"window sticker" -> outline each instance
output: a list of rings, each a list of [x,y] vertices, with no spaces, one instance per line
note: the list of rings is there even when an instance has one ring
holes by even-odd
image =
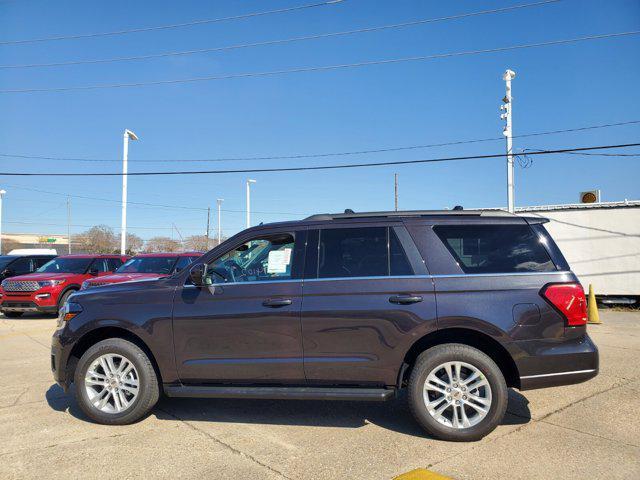
[[[267,274],[281,273],[286,273],[291,261],[291,253],[292,249],[288,248],[282,250],[274,251],[270,251],[268,257]]]

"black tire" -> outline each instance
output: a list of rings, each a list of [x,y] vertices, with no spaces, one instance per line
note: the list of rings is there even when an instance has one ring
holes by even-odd
[[[97,343],[86,351],[77,364],[74,377],[76,399],[83,412],[91,419],[98,423],[110,425],[124,425],[133,423],[146,416],[159,400],[159,382],[154,368],[147,354],[135,344],[120,338],[111,338]],[[121,355],[130,361],[134,366],[138,374],[139,390],[136,398],[128,408],[119,413],[107,413],[100,410],[91,403],[85,388],[84,380],[88,369],[96,358],[109,353]]]
[[[495,429],[502,420],[506,411],[508,400],[508,391],[504,377],[500,369],[492,359],[481,351],[467,345],[450,343],[436,346],[429,349],[418,356],[410,376],[408,387],[408,400],[411,412],[417,421],[429,435],[439,439],[450,441],[478,441]],[[423,395],[425,382],[431,371],[440,365],[452,361],[458,361],[468,363],[480,371],[488,382],[491,389],[491,404],[485,417],[477,424],[467,428],[460,429],[445,425],[437,421],[428,411]]]
[[[56,316],[59,311],[64,305],[67,300],[72,294],[76,292],[77,291],[72,289],[67,291],[62,295],[58,301],[57,308],[57,312],[55,312]]]
[[[10,318],[18,318],[22,316],[24,312],[14,311],[4,311],[3,314],[5,317]]]

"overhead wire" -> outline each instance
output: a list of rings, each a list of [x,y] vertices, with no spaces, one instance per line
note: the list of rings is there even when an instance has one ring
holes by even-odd
[[[504,141],[504,136],[425,144],[350,151],[329,152],[310,154],[312,153],[301,153],[289,155],[271,155],[236,157],[226,157],[203,159],[150,159],[130,160],[129,164],[144,163],[171,163],[246,161],[271,160],[280,160],[329,157],[384,153],[440,147],[470,144],[494,141]],[[631,120],[629,121],[617,122],[564,129],[559,129],[515,135],[511,138],[522,138],[569,133],[621,126],[640,124],[640,120]],[[48,156],[4,153],[0,153],[0,157],[57,161],[102,162],[114,162],[121,163],[123,159],[82,158],[67,156]]]
[[[640,34],[640,30],[620,32],[533,43],[507,46],[428,55],[397,58],[320,66],[303,67],[266,71],[238,73],[197,77],[140,82],[84,85],[64,87],[26,88],[0,90],[0,94],[47,93],[57,92],[80,91],[169,85],[248,78],[275,76],[291,74],[329,71],[345,69],[423,61],[447,58],[487,54],[518,50],[570,44],[579,42],[631,36]]]
[[[288,44],[306,41],[331,38],[403,28],[420,25],[456,20],[473,17],[501,13],[527,8],[543,6],[559,2],[563,0],[546,0],[537,2],[515,5],[505,7],[459,14],[377,26],[341,31],[279,39],[209,48],[162,52],[153,54],[106,58],[43,63],[0,65],[0,69],[22,69],[84,65],[152,60],[153,59],[228,51],[258,47]]]
[[[190,175],[247,173],[265,173],[326,170],[405,165],[433,163],[478,159],[504,158],[504,153],[498,154],[476,155],[410,160],[379,162],[371,162],[331,165],[322,165],[291,167],[220,170],[172,171],[128,172],[127,176],[157,176]],[[122,176],[122,172],[56,172],[52,173],[32,172],[0,172],[0,176],[47,177],[99,177]],[[528,155],[544,155],[583,151],[601,150],[634,147],[640,146],[640,143],[622,144],[554,149],[540,152],[529,152]]]
[[[207,24],[211,24],[256,17],[285,13],[325,6],[341,3],[344,0],[332,0],[328,1],[271,10],[210,19],[203,19],[186,22],[154,26],[119,30],[114,31],[90,33],[86,34],[63,35],[29,39],[0,41],[0,46],[11,45],[39,43],[66,40],[72,40],[101,37],[124,35],[128,34],[181,28]]]

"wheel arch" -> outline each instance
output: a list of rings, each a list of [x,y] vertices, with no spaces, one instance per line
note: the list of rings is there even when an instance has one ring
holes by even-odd
[[[70,284],[63,289],[58,296],[56,303],[60,308],[60,301],[63,296],[68,292],[71,291],[76,292],[80,290],[81,289],[81,285],[75,284]]]
[[[401,388],[406,382],[418,356],[427,349],[441,344],[452,343],[464,344],[476,348],[486,354],[497,364],[504,376],[507,386],[511,387],[520,388],[520,379],[517,365],[508,351],[501,343],[489,335],[478,330],[466,328],[451,327],[431,332],[415,341],[406,353],[398,375],[397,387]]]
[[[117,326],[103,326],[92,330],[86,333],[76,342],[69,355],[67,363],[67,373],[66,377],[70,382],[74,377],[75,370],[78,362],[82,356],[90,347],[103,340],[114,338],[120,338],[131,342],[143,350],[150,360],[156,373],[159,383],[162,384],[162,378],[160,370],[154,354],[148,346],[139,336],[127,329]]]

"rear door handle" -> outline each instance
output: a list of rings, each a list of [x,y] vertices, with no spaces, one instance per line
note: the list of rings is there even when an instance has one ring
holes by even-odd
[[[266,307],[274,308],[278,308],[291,305],[293,300],[289,299],[277,298],[275,299],[267,299],[263,301],[262,305]]]
[[[423,297],[416,295],[394,295],[389,298],[389,302],[392,303],[404,305],[409,304],[417,303],[423,301]]]

